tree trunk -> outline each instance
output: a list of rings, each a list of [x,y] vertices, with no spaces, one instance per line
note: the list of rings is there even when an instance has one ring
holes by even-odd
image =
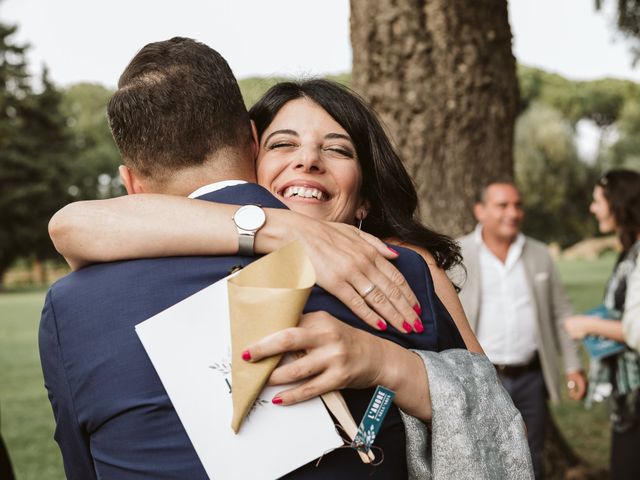
[[[351,0],[351,38],[353,50],[353,87],[368,100],[384,121],[418,190],[422,218],[424,222],[449,235],[458,236],[471,230],[474,224],[472,207],[478,191],[491,177],[511,178],[513,174],[512,147],[518,96],[515,60],[511,52],[511,38],[506,0],[381,0],[377,1]]]
[[[423,222],[454,237],[472,230],[475,223],[472,207],[482,187],[492,179],[513,179],[513,142],[515,119],[518,112],[518,92],[515,60],[511,51],[511,37],[506,0],[351,0],[351,38],[353,50],[352,84],[355,90],[368,100],[383,120],[417,186]],[[603,472],[594,469],[572,451],[550,417],[545,448],[545,466],[550,479],[579,479],[602,478]]]

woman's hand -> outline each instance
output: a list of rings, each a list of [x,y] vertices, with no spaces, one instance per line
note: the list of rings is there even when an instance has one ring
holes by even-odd
[[[582,315],[575,315],[570,317],[569,317],[564,320],[564,327],[567,332],[571,338],[579,340],[583,338],[591,333],[591,326],[592,320],[597,317]]]
[[[423,326],[420,320],[420,306],[415,295],[399,270],[388,261],[397,257],[398,253],[376,237],[345,224],[319,221],[302,215],[284,211],[276,213],[287,215],[287,221],[293,221],[295,226],[287,230],[289,238],[293,237],[301,242],[315,269],[318,284],[341,301],[366,323],[379,330],[385,330],[388,323],[403,333],[422,332]]]
[[[622,322],[609,320],[596,316],[576,315],[567,318],[564,322],[565,329],[570,336],[575,339],[581,339],[588,335],[597,335],[623,343],[626,342],[623,330]]]
[[[274,385],[285,384],[307,380],[302,384],[278,395],[284,405],[295,404],[334,390],[346,388],[366,388],[375,384],[382,368],[382,359],[379,351],[381,339],[341,322],[326,312],[313,312],[302,316],[298,327],[288,328],[264,338],[255,344],[247,347],[252,362],[287,352],[305,352],[299,358],[276,368],[270,377],[269,384]]]
[[[248,346],[243,357],[253,361],[288,352],[305,352],[302,356],[289,363],[282,364],[273,371],[268,384],[275,385],[303,382],[297,386],[279,393],[273,400],[276,404],[289,405],[301,402],[328,392],[348,388],[365,388],[382,385],[396,392],[396,404],[406,412],[425,420],[430,419],[431,411],[426,372],[421,359],[414,353],[396,344],[361,330],[351,327],[325,312],[314,312],[302,316],[299,326],[282,330]]]

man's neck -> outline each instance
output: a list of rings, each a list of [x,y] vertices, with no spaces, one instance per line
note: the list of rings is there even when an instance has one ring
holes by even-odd
[[[486,247],[503,263],[505,263],[508,255],[509,249],[515,241],[517,237],[509,239],[509,238],[498,237],[489,233],[483,228],[481,232],[483,242]]]
[[[162,187],[162,191],[157,193],[162,193],[181,196],[188,196],[193,192],[206,185],[213,184],[229,180],[239,180],[251,183],[255,183],[255,178],[251,178],[250,176],[237,174],[236,175],[230,174],[231,175],[201,177],[188,181],[172,182]]]
[[[170,178],[160,185],[156,185],[154,189],[156,193],[161,193],[182,196],[187,196],[201,187],[210,184],[227,180],[241,180],[252,183],[256,183],[255,173],[252,168],[248,169],[237,168],[229,169],[212,168],[211,166],[205,165],[206,166],[191,168],[186,168],[173,173]]]

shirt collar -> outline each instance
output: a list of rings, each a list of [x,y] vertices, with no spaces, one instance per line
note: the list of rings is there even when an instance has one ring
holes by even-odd
[[[201,196],[221,189],[226,187],[238,185],[248,183],[243,180],[225,180],[217,182],[205,185],[197,189],[188,196],[188,198],[196,198]]]
[[[504,265],[510,265],[519,258],[522,253],[524,247],[525,241],[525,235],[519,232],[516,238],[509,247],[509,251]],[[482,224],[478,223],[475,228],[473,233],[476,244],[481,247],[487,248],[482,238]]]

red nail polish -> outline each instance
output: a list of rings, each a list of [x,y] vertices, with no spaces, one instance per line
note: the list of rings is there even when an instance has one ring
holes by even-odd
[[[379,330],[383,331],[387,330],[387,325],[384,321],[380,320],[378,320],[377,325],[379,329]]]
[[[279,396],[275,396],[274,398],[273,396],[272,402],[273,404],[278,405],[282,404],[283,400]]]
[[[251,359],[251,355],[249,351],[250,350],[244,350],[241,355],[242,359],[246,361],[250,361]]]
[[[406,333],[411,333],[413,330],[409,323],[405,321],[404,321],[402,326]]]
[[[417,333],[421,333],[424,331],[424,327],[422,323],[419,319],[416,319],[414,322],[414,328]]]
[[[415,304],[413,307],[414,310],[418,316],[421,316],[422,311],[420,306],[419,304]]]
[[[388,246],[386,247],[393,253],[397,255],[399,255],[399,253],[394,249]]]

